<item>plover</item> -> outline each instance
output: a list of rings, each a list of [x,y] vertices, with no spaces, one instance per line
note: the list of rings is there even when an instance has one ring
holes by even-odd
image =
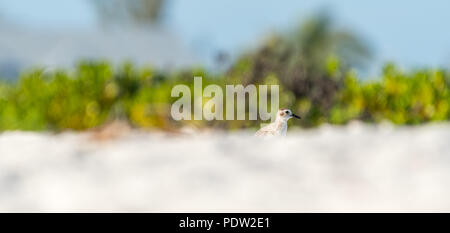
[[[262,128],[255,133],[255,136],[260,137],[282,136],[285,136],[287,131],[287,121],[291,118],[295,117],[294,118],[300,119],[302,118],[292,113],[292,111],[288,109],[282,109],[278,110],[277,115],[275,121]]]

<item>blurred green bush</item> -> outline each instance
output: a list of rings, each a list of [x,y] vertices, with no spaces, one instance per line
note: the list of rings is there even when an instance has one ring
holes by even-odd
[[[73,71],[59,70],[48,72],[42,69],[35,69],[25,73],[14,83],[0,83],[0,130],[48,130],[57,131],[69,129],[82,130],[98,126],[106,122],[118,119],[126,120],[135,127],[171,130],[190,123],[196,127],[210,127],[228,129],[236,129],[252,127],[258,127],[261,121],[173,121],[170,115],[171,104],[178,99],[170,96],[172,87],[178,84],[185,84],[193,88],[193,76],[203,76],[203,87],[212,83],[222,86],[226,84],[241,84],[237,73],[225,75],[212,75],[201,69],[184,70],[172,73],[160,72],[151,68],[136,68],[130,63],[125,63],[116,68],[105,62],[85,62],[79,63]],[[289,122],[304,127],[312,127],[325,122],[336,124],[343,124],[355,119],[370,122],[390,121],[396,124],[417,124],[433,121],[444,121],[450,119],[449,73],[443,70],[417,70],[406,73],[399,70],[392,63],[384,67],[381,78],[363,82],[351,71],[345,73],[342,84],[338,85],[326,108],[322,108],[321,102],[314,102],[309,96],[299,96],[290,88],[286,87],[276,74],[270,74],[257,83],[266,84],[280,84],[280,106],[290,108],[305,120]],[[248,69],[243,63],[238,63],[241,69]]]
[[[301,100],[296,107],[301,110],[300,114],[305,116],[302,124],[306,126],[315,126],[326,121],[324,117],[330,110],[334,102],[335,95],[343,85],[346,73],[352,68],[364,68],[371,58],[371,51],[366,42],[349,30],[336,27],[331,16],[327,11],[323,11],[298,26],[285,32],[278,32],[273,34],[254,50],[248,52],[240,57],[228,73],[229,76],[234,77],[241,83],[248,84],[265,83],[267,77],[273,76],[278,78],[276,82],[284,86],[282,93],[291,99],[283,104],[292,105],[297,98]]]
[[[403,73],[392,64],[387,64],[384,68],[381,78],[370,82],[360,82],[354,75],[350,74],[345,78],[345,85],[339,92],[336,97],[335,104],[330,113],[329,121],[338,124],[345,123],[353,119],[357,119],[369,122],[379,122],[384,120],[388,120],[396,124],[407,124],[412,125],[432,121],[444,121],[450,119],[449,108],[450,101],[449,88],[449,74],[444,70],[419,70],[407,73]]]

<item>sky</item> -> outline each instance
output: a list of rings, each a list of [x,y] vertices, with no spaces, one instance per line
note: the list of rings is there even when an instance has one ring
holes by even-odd
[[[450,21],[450,1],[444,0],[395,0],[360,1],[356,0],[276,0],[267,1],[257,0],[188,0],[170,0],[164,26],[179,38],[200,57],[208,57],[212,51],[224,51],[234,54],[255,45],[271,32],[288,30],[321,9],[325,8],[332,12],[338,26],[348,28],[354,31],[368,42],[375,52],[375,64],[380,65],[387,61],[394,61],[405,67],[433,67],[450,65],[450,31],[447,26]],[[0,18],[27,27],[41,29],[62,29],[66,30],[87,28],[91,29],[97,27],[97,18],[88,0],[42,0],[38,1],[26,0],[0,0]]]

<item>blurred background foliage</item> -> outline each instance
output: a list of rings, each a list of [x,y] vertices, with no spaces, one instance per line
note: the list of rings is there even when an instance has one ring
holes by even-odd
[[[0,130],[46,130],[59,131],[67,129],[82,130],[98,126],[114,120],[123,120],[138,128],[174,130],[184,125],[191,125],[197,127],[210,127],[226,129],[236,129],[260,126],[261,121],[173,121],[170,115],[171,104],[177,99],[170,96],[172,87],[178,84],[185,84],[191,87],[193,97],[193,76],[203,76],[203,87],[210,84],[217,84],[224,87],[232,77],[224,75],[213,75],[201,69],[195,69],[170,73],[159,72],[150,68],[138,68],[129,63],[125,63],[119,67],[115,68],[105,62],[84,62],[79,63],[74,72],[62,70],[47,72],[42,69],[35,69],[23,74],[17,83],[0,83]],[[269,75],[260,83],[273,84],[280,83],[280,106],[290,108],[304,118],[300,121],[290,121],[290,124],[306,127],[312,127],[324,123],[343,124],[356,119],[368,122],[390,121],[396,124],[417,124],[433,121],[445,121],[450,119],[450,111],[449,76],[446,70],[420,70],[404,73],[392,64],[387,64],[379,80],[360,81],[352,70],[345,73],[342,85],[336,85],[334,79],[330,79],[325,85],[335,85],[333,97],[326,93],[324,98],[331,98],[325,106],[306,95],[298,97],[292,88],[283,84],[283,80],[274,74]]]
[[[362,81],[355,70],[362,70],[371,61],[372,51],[366,43],[353,32],[337,28],[332,22],[328,13],[324,12],[287,32],[274,34],[254,49],[246,52],[236,59],[226,72],[211,72],[201,68],[171,71],[163,71],[148,67],[137,67],[128,61],[116,67],[105,61],[80,61],[73,70],[64,69],[49,71],[43,68],[37,68],[23,72],[17,81],[0,83],[0,130],[46,130],[59,131],[68,129],[84,130],[117,120],[127,121],[135,128],[174,130],[186,125],[202,128],[238,129],[261,126],[259,121],[174,121],[170,115],[171,104],[178,99],[171,97],[171,89],[178,84],[185,84],[190,86],[193,99],[193,76],[203,76],[203,87],[209,84],[216,84],[223,87],[233,84],[280,84],[280,107],[289,108],[304,118],[299,121],[290,121],[289,124],[305,127],[314,127],[323,123],[344,124],[352,120],[361,120],[367,122],[379,122],[387,120],[397,124],[417,124],[433,121],[445,121],[450,119],[449,71],[437,69],[426,69],[404,72],[392,63],[386,64],[379,77],[370,81]],[[158,22],[163,1],[137,1],[126,1],[137,5],[123,8],[117,7],[112,8],[131,12],[141,9],[143,2],[158,5],[158,13],[129,14],[137,16],[134,20],[146,22]],[[117,14],[103,7],[104,1],[94,1],[100,11],[104,11],[104,17]]]
[[[270,76],[275,76],[283,88],[283,94],[290,95],[292,99],[289,104],[293,104],[296,99],[300,101],[301,114],[305,115],[305,125],[316,125],[325,120],[323,116],[331,109],[337,91],[342,87],[345,74],[352,68],[363,69],[370,60],[371,56],[371,50],[364,41],[351,31],[339,29],[334,25],[329,13],[324,11],[288,32],[275,34],[270,37],[257,49],[242,56],[228,74],[239,79],[245,84],[256,83],[264,83],[264,79]]]

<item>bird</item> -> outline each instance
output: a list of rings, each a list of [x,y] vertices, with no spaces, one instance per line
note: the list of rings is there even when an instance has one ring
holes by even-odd
[[[255,134],[256,137],[266,137],[281,136],[285,136],[287,131],[287,121],[292,118],[302,119],[301,118],[301,117],[294,114],[293,114],[291,110],[283,108],[278,110],[275,121],[258,130]]]

